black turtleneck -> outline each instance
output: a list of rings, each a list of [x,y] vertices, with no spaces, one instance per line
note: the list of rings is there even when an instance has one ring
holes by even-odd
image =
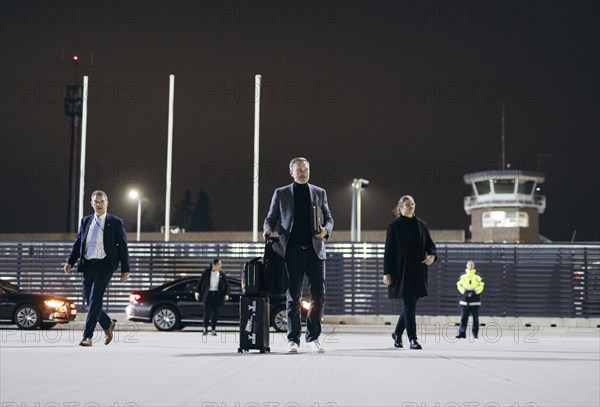
[[[402,239],[405,244],[405,248],[407,256],[407,259],[414,262],[419,260],[418,258],[419,232],[417,220],[415,216],[409,218],[404,216],[400,216],[400,220]]]
[[[294,206],[294,223],[290,235],[289,242],[292,243],[306,245],[312,245],[311,220],[311,205],[310,194],[308,184],[299,184],[295,182],[293,184]]]

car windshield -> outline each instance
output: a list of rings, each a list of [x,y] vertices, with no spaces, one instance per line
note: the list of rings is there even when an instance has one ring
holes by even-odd
[[[5,280],[0,280],[0,288],[1,286],[3,290],[7,292],[17,292],[22,291],[17,286]]]

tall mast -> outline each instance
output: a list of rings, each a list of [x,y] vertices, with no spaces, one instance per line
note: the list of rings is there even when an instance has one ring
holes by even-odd
[[[502,109],[501,128],[501,150],[502,148],[501,155],[501,168],[503,171],[506,167],[505,152],[505,124],[504,109],[504,105],[502,105]]]

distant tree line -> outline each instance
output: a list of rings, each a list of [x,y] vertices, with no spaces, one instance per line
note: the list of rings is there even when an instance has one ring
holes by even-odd
[[[172,205],[171,214],[171,226],[178,226],[186,230],[186,232],[201,231],[214,231],[215,229],[212,217],[212,211],[209,196],[205,190],[201,190],[197,193],[195,202],[192,199],[192,191],[186,190],[182,199]],[[165,209],[163,205],[157,204],[152,211],[148,209],[142,209],[142,231],[149,232],[160,232],[162,227],[165,223]]]

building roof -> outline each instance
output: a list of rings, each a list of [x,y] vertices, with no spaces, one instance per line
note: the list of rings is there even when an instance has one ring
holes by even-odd
[[[466,184],[472,184],[475,182],[493,179],[519,179],[520,181],[531,180],[535,181],[539,184],[543,183],[545,179],[545,174],[531,171],[507,169],[508,170],[492,170],[466,174],[462,178]]]

